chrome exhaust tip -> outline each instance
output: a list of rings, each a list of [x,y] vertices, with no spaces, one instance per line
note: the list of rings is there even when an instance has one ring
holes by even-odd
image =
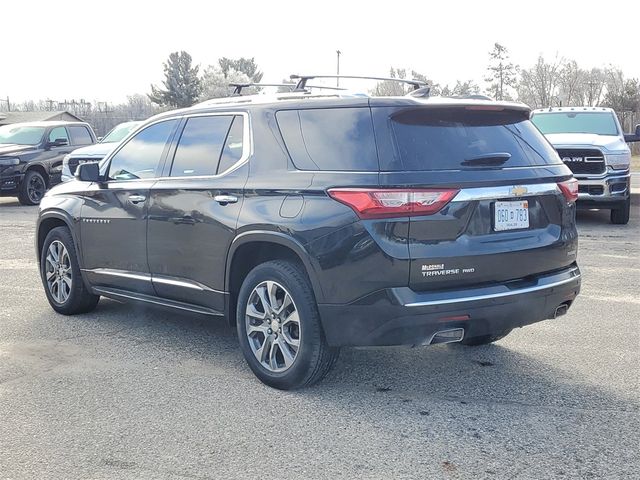
[[[435,333],[428,342],[425,342],[425,345],[429,345],[449,343],[460,342],[464,337],[464,328],[455,328],[453,329],[442,330]]]
[[[554,319],[566,314],[568,310],[570,304],[564,303],[556,307],[554,314]]]

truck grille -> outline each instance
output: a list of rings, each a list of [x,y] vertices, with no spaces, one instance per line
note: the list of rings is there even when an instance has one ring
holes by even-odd
[[[557,149],[558,154],[563,161],[570,169],[575,174],[589,175],[594,174],[600,174],[605,172],[606,168],[604,156],[600,150],[594,149]]]

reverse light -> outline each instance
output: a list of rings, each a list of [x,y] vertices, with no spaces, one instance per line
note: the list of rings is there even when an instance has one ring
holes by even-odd
[[[432,215],[439,211],[455,197],[459,190],[455,189],[363,189],[335,188],[328,190],[328,194],[334,199],[350,207],[363,219],[388,218],[392,217]]]
[[[569,203],[572,203],[576,201],[578,197],[578,182],[575,178],[571,178],[571,179],[558,183],[558,186]]]

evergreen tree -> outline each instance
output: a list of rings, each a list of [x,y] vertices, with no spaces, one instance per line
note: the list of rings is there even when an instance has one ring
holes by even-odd
[[[201,92],[201,81],[198,75],[199,66],[192,66],[192,57],[185,51],[171,53],[168,60],[164,65],[165,80],[163,81],[164,89],[151,85],[151,94],[148,95],[151,101],[161,106],[167,106],[181,108],[188,107],[194,104],[197,100]]]
[[[508,93],[508,87],[515,87],[517,79],[517,66],[510,61],[509,53],[507,48],[496,42],[493,49],[489,54],[490,63],[487,69],[490,74],[485,79],[490,85],[488,90],[489,94],[497,100],[511,99]]]

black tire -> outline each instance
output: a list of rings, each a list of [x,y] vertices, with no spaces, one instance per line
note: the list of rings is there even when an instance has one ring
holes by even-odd
[[[494,334],[474,337],[464,338],[460,343],[466,346],[477,346],[486,345],[497,341],[507,336],[512,330],[508,330],[498,334]]]
[[[267,385],[278,389],[289,390],[308,386],[319,381],[329,372],[339,355],[339,349],[330,347],[326,343],[314,294],[306,273],[298,264],[289,261],[277,260],[264,263],[251,270],[243,282],[238,296],[236,324],[241,350],[249,366],[259,380]],[[274,281],[286,289],[292,299],[298,314],[299,322],[299,346],[293,363],[286,370],[279,372],[270,370],[259,361],[251,348],[247,334],[246,315],[249,299],[256,288],[265,281]]]
[[[26,206],[37,205],[39,204],[47,189],[47,184],[45,179],[41,173],[36,170],[28,170],[19,187],[18,199],[21,204]]]
[[[630,216],[630,197],[628,197],[626,201],[620,205],[620,208],[612,209],[610,213],[610,219],[612,224],[625,225],[628,223]]]
[[[46,236],[40,256],[40,271],[41,277],[47,298],[51,306],[56,312],[67,315],[73,315],[82,313],[86,313],[95,309],[100,297],[91,293],[85,284],[82,278],[73,239],[69,229],[65,227],[56,227],[49,232]],[[52,290],[47,281],[47,273],[51,266],[47,261],[47,257],[51,244],[57,241],[61,243],[65,248],[68,255],[70,270],[71,285],[69,289],[68,297],[63,302],[56,299]]]

